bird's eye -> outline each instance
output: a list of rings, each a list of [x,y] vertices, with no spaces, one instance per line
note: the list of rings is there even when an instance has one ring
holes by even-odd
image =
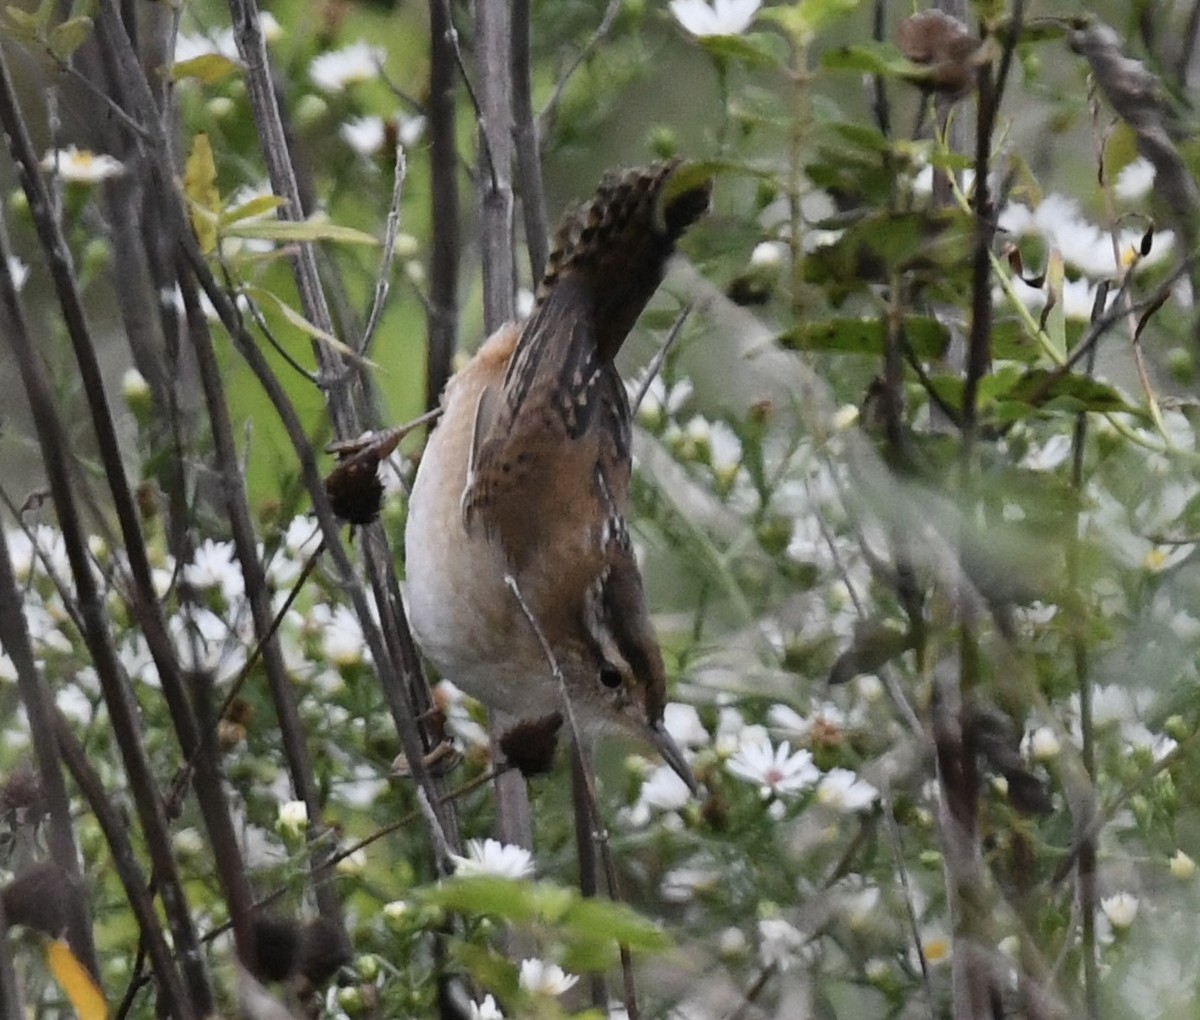
[[[608,664],[601,666],[600,676],[601,683],[608,688],[615,689],[621,686],[622,682],[622,677],[620,672],[614,667]]]

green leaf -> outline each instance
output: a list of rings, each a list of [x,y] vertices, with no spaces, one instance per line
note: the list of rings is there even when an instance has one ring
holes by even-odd
[[[519,995],[518,975],[516,969],[512,963],[486,947],[456,941],[451,944],[451,953],[454,959],[466,969],[474,979],[490,992],[506,1001],[511,1001]]]
[[[700,46],[716,60],[741,63],[749,67],[768,68],[777,68],[785,65],[787,57],[785,42],[776,35],[767,33],[749,33],[744,35],[718,35],[701,37],[697,40]]]
[[[220,54],[209,53],[176,63],[171,67],[170,80],[194,79],[205,85],[213,85],[234,74],[240,73],[241,67],[236,61]]]
[[[229,236],[287,242],[308,242],[325,241],[369,245],[378,245],[378,240],[373,236],[357,229],[335,224],[320,216],[301,221],[261,220],[240,223],[229,228],[224,232]]]
[[[822,55],[821,66],[828,70],[875,74],[888,77],[898,77],[907,80],[919,79],[928,73],[928,69],[908,59],[891,42],[869,42],[831,49]]]
[[[603,940],[621,944],[633,950],[656,951],[668,948],[671,944],[670,937],[651,921],[643,917],[626,904],[595,898],[578,898],[562,919],[563,931],[568,938],[582,941]]]
[[[1052,248],[1047,262],[1046,279],[1047,292],[1053,302],[1045,314],[1044,328],[1052,349],[1058,354],[1059,358],[1065,360],[1067,350],[1065,309],[1063,299],[1065,276],[1065,269],[1062,255],[1058,248]]]
[[[220,217],[222,227],[227,227],[234,223],[273,212],[285,204],[285,200],[275,195],[260,195],[223,212]]]
[[[882,319],[837,318],[812,322],[806,322],[779,336],[777,340],[784,348],[795,350],[819,350],[868,355],[878,357],[884,353],[885,325]],[[941,356],[949,342],[949,331],[931,317],[909,316],[902,323],[905,336],[916,357],[922,360],[930,360]]]
[[[1008,388],[996,394],[996,400],[1014,401],[1034,406],[1073,411],[1142,413],[1132,406],[1112,386],[1082,375],[1068,374],[1058,376],[1049,369],[1033,369],[1024,373]]]
[[[435,888],[426,891],[422,896],[426,901],[450,910],[468,915],[482,915],[519,923],[532,921],[540,917],[535,891],[535,883],[490,875],[452,876]]]
[[[272,292],[260,287],[246,287],[244,290],[247,295],[266,300],[275,306],[276,308],[290,324],[311,338],[323,342],[342,355],[358,362],[369,364],[343,342],[314,324]]]
[[[766,9],[759,13],[759,19],[775,21],[785,32],[802,45],[806,45],[818,31],[857,8],[862,0],[804,0],[799,2]]]
[[[61,61],[66,61],[86,40],[92,29],[92,19],[88,17],[75,17],[62,22],[50,31],[47,41],[47,45],[54,57]]]
[[[837,659],[828,678],[828,684],[834,686],[845,683],[860,675],[872,673],[913,647],[913,640],[910,634],[890,621],[867,618],[856,625],[852,643]]]
[[[207,134],[201,133],[194,137],[191,151],[186,164],[184,178],[184,192],[189,202],[189,213],[192,225],[202,252],[207,255],[215,249],[218,237],[217,221],[220,211],[220,198],[216,183],[216,167],[210,142]]]

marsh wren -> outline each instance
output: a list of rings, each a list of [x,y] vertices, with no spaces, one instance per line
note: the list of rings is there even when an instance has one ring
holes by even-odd
[[[641,576],[625,521],[631,470],[631,408],[613,359],[660,282],[677,238],[708,209],[711,181],[689,186],[673,161],[605,177],[593,199],[564,221],[529,320],[500,327],[448,384],[442,398],[444,414],[428,441],[412,489],[405,540],[407,593],[411,625],[418,644],[442,674],[485,704],[519,718],[542,717],[565,707],[542,638],[560,668],[574,713],[584,731],[620,730],[650,742],[691,788],[697,787],[689,767],[662,723],[667,683],[662,656],[649,616]]]

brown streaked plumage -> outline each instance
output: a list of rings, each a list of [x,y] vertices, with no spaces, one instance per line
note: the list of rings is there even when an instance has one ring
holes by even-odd
[[[695,784],[680,753],[661,726],[667,681],[625,522],[630,476],[631,415],[625,388],[612,360],[659,283],[678,236],[707,209],[710,184],[670,187],[677,161],[606,177],[593,200],[564,222],[532,315],[523,325],[507,324],[492,335],[448,386],[443,398],[444,414],[424,453],[411,497],[405,543],[409,615],[418,644],[443,674],[485,703],[522,718],[543,716],[559,707],[559,693],[537,636],[504,578],[513,577],[562,669],[575,713],[586,728],[614,726],[650,740],[689,784]]]

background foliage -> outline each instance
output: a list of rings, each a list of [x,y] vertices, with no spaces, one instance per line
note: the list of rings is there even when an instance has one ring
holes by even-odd
[[[0,942],[0,985],[8,1015],[347,1016],[645,1015],[678,1017],[1193,1016],[1196,1008],[1197,642],[1195,547],[1200,519],[1194,427],[1197,3],[974,3],[939,22],[905,4],[849,0],[512,3],[511,17],[530,36],[530,63],[495,62],[486,4],[277,3],[264,23],[266,68],[243,3],[55,5],[0,10],[3,223],[0,274],[6,557],[0,559],[0,693],[5,941]],[[682,154],[716,182],[714,202],[622,357],[633,390],[670,329],[680,332],[638,413],[635,531],[674,687],[667,720],[706,787],[701,800],[633,748],[603,745],[597,766],[620,903],[579,895],[565,766],[533,784],[534,854],[482,842],[496,824],[484,714],[443,680],[429,695],[395,609],[406,492],[419,442],[385,458],[380,522],[339,535],[320,482],[323,444],[418,415],[440,387],[449,337],[470,351],[496,315],[528,303],[541,209],[528,163],[492,179],[475,115],[528,71],[549,213],[590,193],[604,168]],[[421,713],[433,697],[463,765],[444,777],[419,764],[438,734]],[[291,206],[265,197],[286,163],[297,177]],[[268,83],[279,95],[278,135],[260,101]],[[502,156],[509,133],[490,115],[483,128]],[[498,269],[517,223],[515,278]],[[494,217],[512,180],[516,214]]]

